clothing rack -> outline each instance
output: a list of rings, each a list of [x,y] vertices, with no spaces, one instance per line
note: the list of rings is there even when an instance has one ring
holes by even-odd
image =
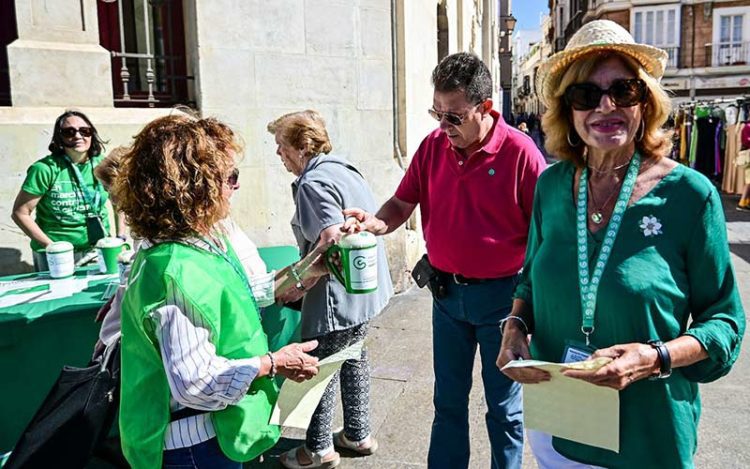
[[[701,100],[696,100],[688,102],[684,102],[677,105],[678,108],[685,109],[691,109],[700,106],[724,104],[733,104],[737,105],[750,104],[750,95],[745,95],[741,97],[725,98],[721,98]]]
[[[750,94],[728,97],[700,98],[682,102],[674,105],[670,119],[674,128],[674,145],[670,157],[699,171],[710,179],[725,192],[736,193],[744,188],[745,180],[744,173],[738,170],[734,162],[739,151],[739,130],[744,125],[750,125]]]

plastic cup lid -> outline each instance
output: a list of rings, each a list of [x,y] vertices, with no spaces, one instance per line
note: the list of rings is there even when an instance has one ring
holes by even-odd
[[[125,243],[122,239],[115,237],[106,237],[99,240],[96,244],[96,248],[115,248],[121,246]]]
[[[59,242],[54,242],[50,244],[46,247],[46,253],[58,253],[70,251],[73,251],[74,247],[70,242],[64,241],[57,241]]]

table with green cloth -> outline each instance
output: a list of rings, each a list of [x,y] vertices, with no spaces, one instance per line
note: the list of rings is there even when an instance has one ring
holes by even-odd
[[[10,450],[54,383],[64,365],[86,366],[91,358],[101,324],[94,321],[96,313],[106,301],[105,293],[114,292],[108,284],[118,281],[118,275],[100,275],[95,267],[78,269],[73,277],[66,279],[51,279],[47,272],[0,277],[0,368],[4,376],[0,388],[0,454]],[[268,336],[270,349],[276,350],[292,341],[299,340],[300,312],[274,305],[263,309],[263,326]],[[291,246],[259,248],[260,255],[269,269],[279,269],[299,259],[298,250]]]
[[[78,269],[73,277],[62,279],[50,279],[48,271],[0,278],[0,368],[3,374],[3,384],[0,389],[0,453],[11,448],[57,378],[63,365],[85,366],[90,360],[100,325],[94,321],[96,313],[105,301],[104,294],[113,291],[109,284],[118,282],[118,275],[102,275],[95,267]]]

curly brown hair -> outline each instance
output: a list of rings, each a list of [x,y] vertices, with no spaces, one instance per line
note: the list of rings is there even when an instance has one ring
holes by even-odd
[[[217,222],[228,215],[229,202],[222,194],[227,178],[233,169],[235,156],[241,149],[233,131],[225,124],[213,118],[201,119],[186,115],[171,115],[151,121],[135,138],[132,147],[121,159],[120,172],[115,181],[113,192],[119,208],[124,214],[134,236],[154,240],[182,239],[200,234],[205,235],[210,233]]]
[[[635,143],[638,150],[644,158],[660,158],[668,154],[672,147],[672,132],[664,129],[663,126],[670,114],[672,107],[670,98],[658,81],[646,72],[640,64],[628,56],[614,52],[594,52],[579,59],[572,63],[562,76],[559,86],[542,118],[542,126],[546,135],[545,148],[552,155],[563,160],[570,160],[579,167],[585,166],[584,157],[585,145],[571,146],[568,141],[568,132],[574,133],[571,108],[564,101],[564,93],[567,87],[573,84],[585,82],[598,66],[608,59],[614,57],[622,61],[625,66],[646,83],[648,90],[647,101],[642,105],[643,131],[643,138]]]
[[[332,151],[332,146],[325,125],[325,121],[321,115],[316,110],[306,110],[304,111],[294,112],[283,115],[268,124],[267,127],[268,132],[275,135],[278,134],[282,141],[291,146],[299,150],[304,150],[306,156],[316,156],[322,153],[327,154]]]

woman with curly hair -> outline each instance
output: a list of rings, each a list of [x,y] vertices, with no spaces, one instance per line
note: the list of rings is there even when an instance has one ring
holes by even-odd
[[[104,235],[109,232],[109,220],[106,205],[108,195],[94,175],[94,169],[103,159],[104,145],[95,127],[87,116],[79,111],[69,110],[58,116],[55,122],[49,147],[49,155],[37,161],[29,167],[26,178],[15,200],[11,218],[31,240],[35,271],[49,271],[44,250],[47,245],[56,241],[68,241],[74,246],[76,262],[84,255],[98,239],[89,239],[87,231],[87,217],[98,217],[104,227]]]
[[[268,423],[278,393],[273,378],[276,373],[299,382],[317,374],[317,360],[306,353],[318,346],[315,341],[289,345],[274,353],[269,352],[254,295],[236,253],[218,222],[226,218],[233,186],[234,158],[240,149],[230,128],[217,120],[174,115],[153,120],[135,138],[132,148],[122,158],[113,193],[134,237],[145,240],[133,262],[122,306],[122,379],[120,426],[124,454],[133,468],[158,467],[238,468],[274,445],[279,436],[279,428]],[[301,262],[298,274],[311,285],[322,272],[316,258]],[[295,280],[284,274],[279,280],[279,291],[295,291]]]
[[[715,188],[704,176],[665,157],[672,147],[670,133],[662,129],[671,109],[669,98],[659,82],[668,56],[663,50],[635,42],[627,31],[612,21],[602,20],[586,23],[561,51],[540,65],[536,87],[547,108],[543,121],[548,152],[564,160],[543,172],[537,184],[525,263],[509,318],[501,323],[502,343],[497,362],[499,368],[518,358],[567,363],[592,358],[608,364],[595,369],[563,371],[566,376],[619,390],[619,453],[531,430],[527,434],[540,468],[604,466],[614,468],[651,467],[693,467],[700,404],[698,384],[713,381],[728,373],[738,356],[746,323],[729,254],[722,203]],[[509,368],[504,371],[508,377],[531,386],[550,379],[550,374],[538,368]]]

